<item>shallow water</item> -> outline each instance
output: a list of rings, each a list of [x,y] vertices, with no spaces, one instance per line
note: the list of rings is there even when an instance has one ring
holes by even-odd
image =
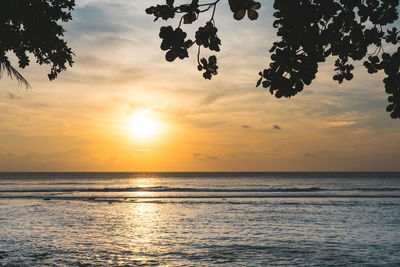
[[[309,266],[334,265],[400,265],[400,173],[252,173],[230,174],[212,173],[142,174],[128,173],[10,174],[2,173],[0,177],[0,265],[38,265],[61,266],[69,265],[174,266],[206,266],[210,265],[235,266],[296,265]]]

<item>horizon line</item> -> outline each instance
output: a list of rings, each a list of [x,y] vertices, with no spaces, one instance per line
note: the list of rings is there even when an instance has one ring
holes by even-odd
[[[367,170],[369,171],[361,170],[356,170],[358,171],[353,170],[349,171],[343,170],[336,171],[336,170],[330,171],[332,170],[314,171],[316,170],[307,171],[301,170],[303,171],[0,171],[0,175],[2,173],[393,173],[400,172],[400,170]]]

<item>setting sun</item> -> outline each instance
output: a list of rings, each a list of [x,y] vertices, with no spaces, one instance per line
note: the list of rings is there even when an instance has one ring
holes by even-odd
[[[150,137],[151,136],[155,134],[159,128],[159,123],[152,117],[151,112],[150,110],[139,110],[132,115],[129,121],[129,127],[131,131],[135,137],[144,138]]]

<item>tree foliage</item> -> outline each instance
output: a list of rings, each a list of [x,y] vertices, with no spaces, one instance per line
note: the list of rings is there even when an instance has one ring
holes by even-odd
[[[304,87],[310,85],[316,77],[319,64],[331,56],[336,58],[334,79],[339,83],[353,78],[353,61],[365,60],[363,64],[370,74],[383,70],[386,76],[383,80],[389,103],[387,110],[393,118],[400,118],[400,75],[399,71],[400,57],[400,37],[398,29],[392,25],[398,20],[398,12],[399,0],[275,0],[273,6],[275,10],[273,26],[277,31],[277,36],[281,39],[273,43],[270,52],[271,61],[268,67],[259,73],[259,78],[256,85],[265,87],[278,98],[293,96],[302,91]],[[207,59],[200,57],[200,48],[206,48],[216,52],[220,51],[221,41],[218,37],[214,17],[216,8],[220,0],[205,4],[201,4],[198,0],[194,0],[185,4],[174,6],[174,0],[166,0],[166,4],[152,6],[146,9],[146,13],[154,16],[154,21],[160,19],[167,20],[179,17],[177,29],[170,26],[160,28],[161,49],[166,51],[166,61],[173,61],[177,58],[183,59],[189,56],[188,49],[194,45],[198,45],[197,59],[199,71],[203,71],[203,77],[208,79],[217,74],[217,58],[213,55]],[[235,20],[242,20],[246,15],[251,20],[257,19],[261,4],[253,0],[227,0]],[[195,32],[194,41],[187,39],[187,33],[183,31],[182,24],[191,24],[198,20],[202,13],[209,14],[206,24]]]
[[[7,53],[12,53],[17,57],[19,67],[24,68],[30,64],[29,52],[34,56],[38,64],[51,64],[51,69],[48,78],[53,81],[60,72],[66,69],[67,65],[72,66],[72,60],[73,52],[62,38],[64,30],[59,22],[66,22],[72,19],[71,12],[75,4],[75,0],[0,0],[0,75],[5,71],[11,78],[15,77],[17,81],[24,84],[28,87],[28,83],[23,77],[10,63]]]

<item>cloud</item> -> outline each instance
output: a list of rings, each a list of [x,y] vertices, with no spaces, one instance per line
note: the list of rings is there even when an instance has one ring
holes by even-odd
[[[205,154],[198,153],[194,153],[193,156],[195,159],[200,160],[217,160],[218,158],[217,156],[213,156]]]
[[[354,121],[335,121],[327,123],[331,126],[338,127],[344,126],[348,126],[356,124],[356,122]]]
[[[98,159],[91,154],[85,151],[77,149],[61,152],[38,153],[36,152],[13,153],[15,152],[0,153],[0,171],[62,171],[67,170],[71,171],[76,169],[78,165],[81,170],[89,169],[91,164]]]
[[[113,34],[122,32],[127,30],[125,26],[115,22],[115,18],[111,17],[105,10],[109,5],[101,5],[95,6],[90,4],[83,7],[78,7],[74,10],[73,15],[73,23],[66,24],[66,29],[82,34],[105,33],[109,33]]]
[[[152,145],[138,145],[129,135],[125,137],[125,119],[137,108],[154,109],[166,129],[159,147],[179,147],[172,159],[176,164],[176,170],[197,170],[200,163],[206,172],[208,167],[235,170],[341,169],[358,169],[378,167],[398,170],[399,137],[400,124],[391,120],[384,109],[387,101],[382,89],[383,73],[373,78],[366,74],[361,62],[358,67],[359,73],[352,82],[338,86],[332,79],[334,59],[320,65],[317,79],[299,95],[289,100],[266,95],[264,89],[255,89],[256,74],[267,65],[269,54],[265,52],[278,37],[272,25],[273,1],[265,1],[263,14],[257,21],[234,21],[227,1],[221,1],[216,11],[220,37],[223,41],[223,48],[219,54],[220,72],[212,81],[204,80],[196,68],[196,49],[191,48],[189,59],[175,61],[172,65],[165,61],[158,34],[163,22],[152,23],[153,18],[144,12],[151,1],[95,0],[80,0],[73,14],[73,20],[65,24],[66,28],[65,38],[75,53],[75,65],[50,84],[46,77],[47,70],[37,65],[25,73],[35,89],[28,93],[11,89],[16,82],[4,78],[0,119],[0,170],[97,170],[114,168],[104,162],[117,156],[123,169],[140,171],[154,161],[161,149]],[[79,147],[94,157],[77,154],[62,155],[62,150]],[[164,165],[153,164],[157,171],[167,167],[168,159]],[[31,136],[31,134],[57,136],[53,139]],[[191,36],[197,30],[187,26]],[[17,155],[1,155],[5,151],[13,152]],[[370,158],[372,164],[366,165],[364,160]],[[246,41],[246,49],[238,50]],[[302,165],[299,156],[309,165]],[[120,148],[127,152],[119,154]],[[317,148],[318,152],[307,151]]]
[[[22,99],[22,97],[16,95],[10,92],[7,92],[7,98],[10,99],[16,100],[17,99]]]
[[[202,103],[205,104],[211,104],[218,100],[219,99],[224,96],[224,94],[220,92],[218,93],[213,92],[213,93],[208,94],[204,99]]]

